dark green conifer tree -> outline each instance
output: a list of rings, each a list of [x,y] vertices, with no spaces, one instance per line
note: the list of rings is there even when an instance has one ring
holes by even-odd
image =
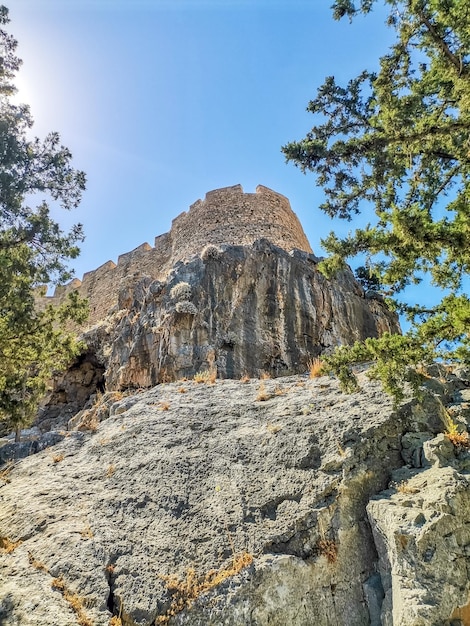
[[[81,226],[77,225],[66,234],[51,216],[50,201],[67,210],[77,207],[85,186],[85,174],[70,167],[71,155],[68,149],[61,145],[58,133],[51,133],[43,140],[29,137],[33,122],[28,106],[15,104],[11,99],[16,91],[13,80],[21,62],[16,55],[17,41],[3,29],[9,20],[7,7],[0,6],[0,418],[17,430],[30,422],[54,370],[59,369],[77,353],[79,346],[72,333],[64,331],[68,321],[83,321],[86,311],[85,303],[73,293],[62,307],[37,309],[35,298],[39,286],[69,278],[66,261],[78,255],[77,243],[83,239]]]
[[[315,124],[304,139],[283,146],[284,155],[304,172],[313,172],[325,193],[325,201],[321,207],[330,216],[351,220],[358,213],[366,214],[369,224],[342,239],[331,233],[323,243],[330,256],[323,264],[323,271],[330,275],[356,254],[366,254],[368,266],[384,290],[393,297],[389,302],[408,317],[412,328],[402,336],[387,336],[338,350],[326,365],[338,371],[345,385],[354,386],[349,366],[353,362],[372,360],[375,364],[372,374],[381,378],[387,387],[399,400],[406,380],[418,384],[415,368],[411,367],[438,358],[470,363],[470,300],[467,294],[470,258],[470,3],[466,0],[382,0],[389,7],[388,26],[396,32],[396,42],[380,60],[380,68],[376,73],[366,70],[343,86],[328,76],[307,108],[315,117]],[[440,293],[434,306],[415,306],[401,300],[403,289],[428,279]],[[333,5],[334,17],[338,19],[372,11],[376,0],[336,0]]]

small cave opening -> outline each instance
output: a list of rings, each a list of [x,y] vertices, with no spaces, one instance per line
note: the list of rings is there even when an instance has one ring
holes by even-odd
[[[76,358],[66,370],[55,377],[53,381],[52,389],[39,409],[36,421],[36,425],[44,432],[54,429],[65,429],[70,418],[87,406],[91,398],[98,392],[105,392],[105,367],[99,360],[95,352],[91,350],[87,350]]]

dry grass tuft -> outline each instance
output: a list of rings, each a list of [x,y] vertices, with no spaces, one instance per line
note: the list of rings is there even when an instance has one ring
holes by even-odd
[[[31,552],[28,551],[28,560],[30,565],[36,569],[39,570],[49,573],[47,567],[41,562],[35,559]]]
[[[207,360],[209,367],[209,369],[196,373],[193,378],[194,381],[199,384],[203,383],[208,384],[215,384],[217,377],[217,367],[215,363],[215,354],[212,350],[207,356]]]
[[[393,485],[397,492],[404,494],[414,494],[419,493],[419,489],[410,486],[406,480],[402,481]]]
[[[205,372],[198,372],[194,375],[193,379],[196,383],[200,384],[208,382],[208,375],[209,375],[208,371],[203,371]]]
[[[14,462],[10,462],[6,464],[6,465],[0,472],[0,480],[4,482],[6,484],[10,482],[10,478],[9,476],[14,466]]]
[[[452,443],[456,448],[463,449],[470,449],[470,438],[468,432],[462,432],[464,433],[456,432],[449,432],[445,433],[447,437]]]
[[[322,376],[323,372],[322,373],[323,364],[320,358],[316,357],[317,358],[310,359],[308,362],[309,375],[310,379],[313,379]]]
[[[177,392],[182,394],[187,392],[187,389],[183,387],[181,387],[177,390],[179,391]]]
[[[259,401],[260,402],[269,400],[271,396],[268,394],[266,390],[264,381],[261,381],[255,401]]]
[[[92,621],[89,619],[84,610],[83,601],[78,595],[71,592],[66,586],[61,576],[53,579],[51,583],[52,588],[60,591],[64,598],[68,603],[76,615],[79,626],[94,626]]]
[[[83,419],[80,424],[81,429],[90,431],[91,433],[95,433],[98,429],[99,424],[100,422],[98,416],[97,411],[103,404],[95,404],[94,406]]]
[[[247,375],[243,375],[240,380],[241,383],[245,384],[249,382],[250,381],[250,377]]]
[[[317,547],[318,553],[325,557],[330,565],[331,564],[335,563],[337,559],[338,550],[338,546],[336,542],[329,539],[323,538],[318,540]]]
[[[125,394],[121,391],[116,390],[114,391],[108,391],[105,393],[98,391],[95,398],[94,407],[98,407],[107,404],[119,401],[123,399]]]
[[[206,262],[212,259],[217,260],[222,256],[223,252],[216,246],[212,244],[208,244],[201,252],[201,258]]]
[[[470,438],[468,432],[459,432],[458,427],[454,420],[452,418],[450,412],[443,408],[442,413],[442,419],[446,428],[445,434],[455,447],[459,449],[466,449],[470,448]]]
[[[58,454],[54,455],[53,454],[52,459],[53,463],[58,463],[64,460],[65,457],[63,453]]]
[[[220,584],[225,580],[237,574],[253,562],[253,556],[249,553],[243,552],[234,556],[231,565],[226,568],[222,568],[218,570],[211,570],[204,575],[198,575],[193,567],[189,568],[186,574],[186,578],[182,580],[175,576],[162,576],[167,588],[173,596],[169,609],[155,620],[155,624],[167,624],[171,618],[185,609],[190,608],[198,597],[202,594],[214,588]]]
[[[97,391],[94,398],[93,404],[93,408],[101,406],[104,402],[104,394],[102,391],[98,390]]]
[[[164,411],[165,411],[169,410],[170,406],[170,403],[166,401],[162,401],[159,406],[159,410]]]
[[[89,524],[87,524],[83,530],[80,533],[81,536],[86,539],[89,539],[93,538],[94,535],[92,530]]]
[[[63,581],[62,577],[57,577],[59,578],[55,578],[51,581],[51,585],[53,589],[58,589],[56,590],[62,591],[65,589],[65,585]]]
[[[110,464],[107,470],[106,475],[107,478],[111,478],[114,474],[116,470],[116,466],[114,464]]]
[[[268,372],[263,371],[261,374],[260,379],[263,380],[267,380],[271,379],[271,374]]]
[[[288,389],[282,389],[278,386],[277,385],[274,391],[274,395],[279,396],[284,395],[288,393]]]
[[[170,296],[173,300],[180,301],[188,300],[191,298],[192,290],[190,284],[184,281],[181,281],[175,285],[174,285],[170,291]]]
[[[281,431],[283,427],[279,424],[275,424],[269,423],[266,426],[266,428],[270,433],[275,434],[280,431]]]
[[[214,384],[217,378],[217,368],[211,368],[211,369],[196,373],[193,378],[194,382],[199,384],[203,383],[208,384]]]
[[[15,542],[11,540],[7,537],[1,537],[0,535],[0,549],[4,550],[7,554],[9,554],[13,552],[22,542],[21,540]]]

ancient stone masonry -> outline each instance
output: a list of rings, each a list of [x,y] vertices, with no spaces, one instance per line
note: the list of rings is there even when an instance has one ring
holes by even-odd
[[[244,194],[241,185],[209,192],[204,201],[199,200],[191,206],[189,213],[183,213],[173,221],[171,232],[173,262],[199,253],[208,244],[248,245],[259,239],[264,238],[287,251],[298,249],[308,252],[312,251],[300,223],[291,208],[287,198],[263,186],[258,186],[255,194]]]
[[[111,307],[117,303],[119,289],[125,285],[134,284],[139,277],[148,276],[154,279],[163,280],[174,265],[200,253],[209,244],[249,245],[263,237],[286,251],[297,249],[311,253],[311,248],[298,219],[292,210],[287,198],[259,184],[255,193],[244,193],[241,184],[208,192],[204,200],[199,200],[173,220],[170,232],[156,237],[154,247],[144,243],[132,251],[119,256],[117,265],[111,260],[98,268],[85,274],[82,281],[75,279],[68,285],[59,287],[49,301],[59,303],[70,290],[76,289],[89,300],[90,308],[89,324],[93,324],[105,317]]]

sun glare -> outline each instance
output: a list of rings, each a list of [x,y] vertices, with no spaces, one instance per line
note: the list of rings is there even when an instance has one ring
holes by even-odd
[[[16,75],[14,82],[17,91],[12,97],[13,102],[16,104],[29,104],[32,108],[32,91],[27,81],[20,73]]]

